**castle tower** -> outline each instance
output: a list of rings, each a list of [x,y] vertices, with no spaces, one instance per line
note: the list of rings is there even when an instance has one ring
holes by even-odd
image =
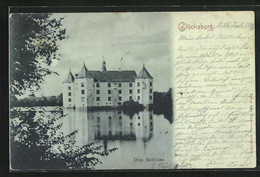
[[[74,107],[76,102],[75,97],[75,92],[74,81],[74,77],[70,70],[67,77],[63,82],[63,107],[70,108]]]
[[[135,80],[136,87],[136,99],[139,103],[144,105],[146,106],[150,104],[153,104],[153,78],[149,73],[143,64],[143,67],[139,73]]]
[[[75,89],[76,103],[76,107],[79,108],[87,108],[88,105],[91,106],[93,102],[94,98],[93,91],[93,79],[88,70],[84,61],[82,68],[79,73],[75,79]]]

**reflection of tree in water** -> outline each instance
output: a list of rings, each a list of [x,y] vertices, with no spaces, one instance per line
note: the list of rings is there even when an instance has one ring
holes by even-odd
[[[152,111],[153,109],[154,114],[161,115],[159,114],[163,114],[166,119],[169,120],[170,123],[172,123],[174,119],[173,116],[173,107],[172,94],[172,90],[171,88],[167,91],[169,92],[154,92],[154,103],[150,108]]]
[[[101,163],[98,159],[99,156],[104,156],[116,150],[118,148],[115,148],[103,151],[102,146],[98,146],[92,143],[79,147],[75,145],[75,141],[73,137],[79,132],[76,130],[67,135],[57,132],[64,124],[55,124],[57,120],[63,118],[61,109],[57,107],[57,110],[47,113],[44,108],[29,108],[24,111],[20,110],[20,108],[13,108],[10,112],[10,130],[11,152],[11,167],[14,169],[82,169],[93,169],[97,163]]]

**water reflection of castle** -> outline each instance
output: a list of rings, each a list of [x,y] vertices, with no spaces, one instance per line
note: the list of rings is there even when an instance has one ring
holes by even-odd
[[[153,134],[154,127],[153,122],[153,113],[146,110],[133,115],[134,116],[127,115],[122,112],[118,110],[97,112],[89,112],[82,110],[64,109],[64,114],[67,114],[66,118],[63,119],[63,133],[67,134],[77,129],[80,131],[76,136],[75,139],[78,145],[83,145],[87,144],[96,140],[103,140],[105,145],[107,141],[113,141],[117,140],[122,141],[136,141],[140,140],[144,143],[148,142],[152,138]]]

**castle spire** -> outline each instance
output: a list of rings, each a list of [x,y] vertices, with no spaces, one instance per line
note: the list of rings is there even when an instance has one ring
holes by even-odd
[[[143,67],[139,73],[137,77],[137,78],[141,78],[148,79],[146,78],[151,79],[153,78],[150,74],[145,67],[144,63],[143,62]]]
[[[69,69],[69,72],[67,77],[64,81],[63,83],[70,83],[74,82],[74,77],[72,73],[71,74],[71,69]]]
[[[106,63],[104,59],[104,56],[103,56],[102,69],[101,68],[102,72],[105,72],[106,70]]]
[[[85,64],[85,62],[83,62],[83,66],[77,77],[78,78],[84,78],[91,77],[88,72],[88,70]]]

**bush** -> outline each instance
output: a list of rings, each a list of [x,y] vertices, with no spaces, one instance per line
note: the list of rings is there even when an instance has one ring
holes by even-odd
[[[97,146],[96,144],[92,143],[79,147],[75,145],[76,142],[73,137],[79,132],[75,130],[69,134],[65,135],[57,130],[62,128],[63,124],[56,124],[57,120],[64,117],[63,114],[62,109],[58,108],[47,115],[45,109],[46,108],[29,108],[22,112],[20,108],[13,108],[10,112],[10,130],[11,152],[11,168],[24,170],[27,169],[94,169],[96,164],[101,163],[97,157],[98,156],[104,156],[116,150],[118,148],[114,148],[106,151],[101,150],[103,146]]]

